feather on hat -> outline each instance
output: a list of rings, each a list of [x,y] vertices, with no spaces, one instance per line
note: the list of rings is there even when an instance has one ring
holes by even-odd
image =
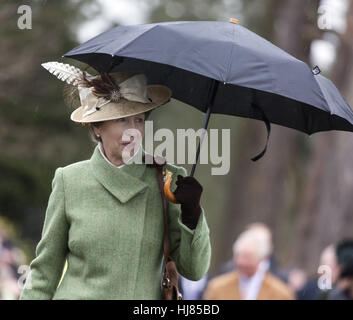
[[[65,89],[65,100],[67,104],[71,104],[74,96],[78,92],[81,106],[72,112],[71,116],[71,120],[82,123],[87,123],[117,119],[145,112],[161,106],[170,101],[172,93],[168,87],[161,85],[147,85],[147,75],[128,72],[120,72],[109,74],[105,73],[95,76],[89,74],[76,67],[58,62],[48,62],[41,64],[44,68],[71,87],[71,90]]]

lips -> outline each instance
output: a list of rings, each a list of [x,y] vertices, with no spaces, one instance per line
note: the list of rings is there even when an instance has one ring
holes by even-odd
[[[133,147],[135,143],[133,142],[123,142],[122,144],[125,148],[125,146],[129,146]]]

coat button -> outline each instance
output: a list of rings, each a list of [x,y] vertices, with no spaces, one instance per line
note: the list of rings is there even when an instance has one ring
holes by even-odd
[[[143,189],[143,190],[139,192],[142,194],[144,193],[146,189]]]

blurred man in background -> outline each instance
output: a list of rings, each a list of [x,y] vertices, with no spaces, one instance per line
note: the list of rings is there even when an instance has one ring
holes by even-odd
[[[327,290],[331,289],[332,284],[336,282],[338,275],[338,271],[339,273],[336,255],[336,249],[334,244],[331,244],[325,248],[320,255],[319,270],[320,266],[324,266],[329,268],[330,272],[330,283],[327,283],[325,288],[319,286],[319,280],[320,276],[316,275],[312,277],[306,283],[297,293],[297,300],[313,300],[322,299],[326,294]]]
[[[343,240],[338,243],[335,248],[336,257],[338,265],[338,274],[333,289],[328,292],[327,297],[328,300],[353,300],[353,239],[346,239],[348,240]]]
[[[233,261],[236,269],[214,278],[209,283],[204,294],[204,299],[209,300],[286,300],[293,299],[293,294],[289,287],[277,277],[273,275],[269,272],[269,256],[272,249],[269,239],[269,234],[264,232],[259,232],[260,229],[254,228],[249,228],[241,234],[233,245]]]
[[[274,253],[274,249],[272,233],[268,226],[265,224],[260,222],[256,222],[248,225],[244,231],[250,231],[255,234],[263,243],[267,250],[265,258],[264,256],[263,267],[274,275],[279,278],[284,282],[288,282],[289,278],[289,272],[286,272],[279,267],[275,258]],[[231,271],[235,269],[233,258],[227,262],[221,269],[220,274],[226,273]]]

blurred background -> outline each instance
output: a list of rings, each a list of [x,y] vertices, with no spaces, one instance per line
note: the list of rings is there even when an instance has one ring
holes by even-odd
[[[0,53],[0,240],[0,267],[12,266],[3,277],[12,279],[5,289],[6,280],[0,280],[0,298],[15,298],[18,293],[12,284],[22,276],[17,267],[31,262],[40,237],[55,168],[90,158],[94,146],[89,137],[88,129],[69,120],[71,110],[63,104],[63,84],[41,67],[42,62],[59,61],[82,67],[76,61],[62,58],[63,54],[84,41],[114,26],[178,20],[213,20],[226,21],[230,18],[237,18],[241,24],[313,67],[317,64],[325,75],[334,82],[349,104],[353,107],[353,1],[347,0],[107,0],[86,0],[36,1],[2,0],[0,6]],[[205,188],[202,201],[211,231],[212,261],[209,275],[216,275],[232,256],[232,245],[236,238],[250,223],[264,222],[273,233],[274,250],[278,264],[286,271],[299,270],[307,277],[317,275],[320,254],[325,247],[353,234],[353,134],[349,132],[324,132],[308,136],[295,130],[273,125],[267,152],[261,160],[253,162],[249,159],[261,151],[266,141],[266,129],[262,121],[212,114],[208,128],[231,128],[231,169],[225,176],[211,176],[211,165],[197,165],[195,176]],[[153,112],[151,116],[156,131],[159,127],[199,129],[203,124],[204,114],[173,99],[168,105]],[[31,29],[20,29],[17,22],[21,15],[17,9],[22,5],[29,5],[32,12]]]

